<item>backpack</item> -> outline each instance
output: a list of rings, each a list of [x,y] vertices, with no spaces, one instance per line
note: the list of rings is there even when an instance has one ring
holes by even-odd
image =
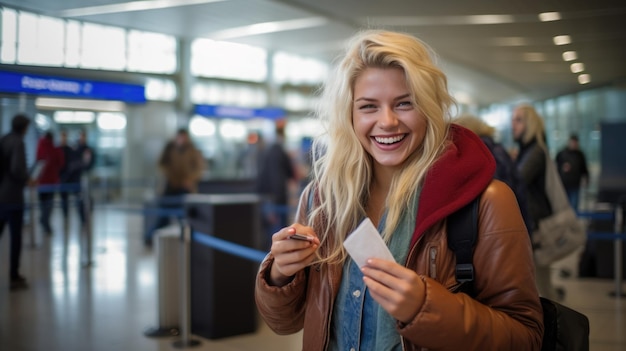
[[[589,320],[585,315],[546,298],[540,297],[544,318],[544,332],[541,351],[559,351],[563,350],[574,351],[589,351]],[[473,248],[477,237],[478,225],[478,206],[480,198],[479,196],[467,205],[449,216],[447,220],[447,233],[448,245],[455,254],[456,258],[456,265],[455,276],[460,285],[459,291],[467,293],[473,297],[474,268],[472,262]]]

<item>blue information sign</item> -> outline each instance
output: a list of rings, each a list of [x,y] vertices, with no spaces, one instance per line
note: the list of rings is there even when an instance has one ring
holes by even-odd
[[[194,113],[206,117],[227,118],[244,119],[263,118],[276,120],[286,117],[286,113],[284,109],[274,107],[262,108],[249,108],[215,105],[196,105]]]
[[[26,93],[36,95],[55,96],[122,101],[132,103],[146,103],[145,90],[144,85],[82,80],[36,75],[7,72],[0,71],[0,91],[14,93]]]

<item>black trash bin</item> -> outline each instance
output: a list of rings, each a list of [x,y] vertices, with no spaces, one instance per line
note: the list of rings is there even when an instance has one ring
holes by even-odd
[[[255,274],[260,263],[212,248],[192,237],[190,258],[191,333],[210,339],[214,339],[255,332],[257,327],[257,316],[254,295]],[[188,221],[193,232],[208,235],[251,248],[258,248],[260,240],[260,200],[256,194],[231,194],[225,195],[199,194],[187,196],[185,204]]]

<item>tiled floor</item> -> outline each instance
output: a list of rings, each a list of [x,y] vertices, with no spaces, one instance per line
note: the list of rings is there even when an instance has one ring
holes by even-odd
[[[40,238],[35,248],[31,247],[28,234],[25,238],[25,247],[22,260],[22,272],[30,281],[30,290],[9,292],[6,265],[8,261],[8,235],[3,235],[0,244],[0,289],[0,351],[72,351],[76,350],[103,351],[158,351],[180,350],[172,345],[177,338],[150,338],[143,335],[144,329],[155,325],[157,319],[156,302],[156,261],[154,251],[144,249],[141,240],[142,218],[137,212],[100,208],[95,212],[93,265],[85,268],[81,263],[81,251],[76,228],[76,219],[72,218],[68,236],[63,234],[60,219],[56,218],[54,225],[57,230],[53,236]],[[564,303],[586,314],[591,322],[591,351],[609,351],[626,350],[626,299],[614,299],[607,294],[615,288],[613,280],[596,279],[560,278],[558,272],[559,267],[575,269],[576,256],[555,266],[555,279],[566,288],[567,294]],[[276,336],[260,321],[257,333],[215,340],[191,336],[202,343],[198,346],[183,349],[203,351],[269,350],[276,351],[301,349],[300,335]]]

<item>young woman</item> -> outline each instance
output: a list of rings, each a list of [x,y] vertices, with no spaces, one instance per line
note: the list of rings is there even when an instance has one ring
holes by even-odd
[[[552,209],[545,190],[546,166],[546,152],[547,148],[544,123],[542,118],[532,106],[527,104],[520,104],[514,109],[512,119],[512,129],[513,137],[520,147],[516,161],[516,166],[526,187],[528,208],[534,226],[527,229],[532,232],[538,229],[539,222],[552,214]],[[565,290],[561,287],[555,287],[552,282],[550,266],[536,265],[536,281],[540,294],[547,298],[555,300],[564,298]]]
[[[256,284],[256,303],[266,323],[278,334],[294,333],[303,329],[303,350],[540,350],[543,328],[541,307],[534,279],[534,269],[530,241],[515,198],[509,187],[493,179],[495,161],[481,140],[466,129],[450,124],[448,113],[453,102],[447,90],[446,77],[434,64],[426,46],[414,37],[394,32],[366,31],[355,37],[324,90],[319,116],[328,128],[326,137],[315,142],[320,155],[314,166],[314,178],[302,195],[295,223],[273,234],[270,253],[261,265]],[[473,295],[457,292],[454,254],[447,246],[446,217],[479,196],[478,236],[473,255],[475,277]],[[366,266],[359,269],[343,248],[343,241],[366,216],[379,230],[396,261],[369,259]],[[311,236],[309,241],[289,239],[295,233]]]

